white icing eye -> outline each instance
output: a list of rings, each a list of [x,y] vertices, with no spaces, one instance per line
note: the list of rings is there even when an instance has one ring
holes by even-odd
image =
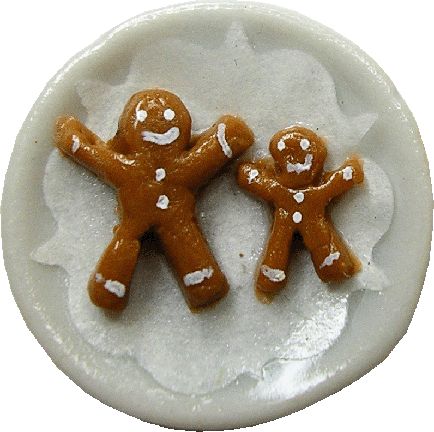
[[[286,147],[285,142],[284,143],[283,139],[282,139],[278,142],[277,147],[279,151],[283,151]]]
[[[300,146],[302,149],[303,150],[307,150],[310,146],[310,142],[309,140],[304,138],[300,142]]]
[[[164,118],[169,121],[173,120],[175,117],[175,112],[171,109],[169,108],[164,111]]]
[[[136,111],[136,118],[138,122],[143,122],[147,117],[147,111],[143,110],[138,110],[140,111]]]
[[[137,105],[135,109],[135,121],[134,126],[136,129],[138,121],[139,122],[144,122],[147,117],[147,112],[146,110],[142,110],[140,109],[143,102],[144,101],[140,101]]]

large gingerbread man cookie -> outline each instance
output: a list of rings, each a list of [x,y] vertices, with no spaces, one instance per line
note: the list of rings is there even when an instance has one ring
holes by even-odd
[[[225,164],[248,148],[253,142],[253,134],[242,120],[228,115],[222,117],[210,128],[198,136],[192,138],[190,114],[181,100],[176,95],[164,90],[156,89],[143,91],[133,95],[126,105],[120,118],[118,131],[113,139],[106,143],[73,117],[62,117],[57,120],[55,143],[61,152],[87,168],[116,189],[119,206],[120,224],[115,228],[114,237],[102,256],[89,280],[88,288],[90,297],[95,305],[112,310],[122,310],[127,304],[129,288],[140,248],[140,238],[151,229],[156,233],[179,279],[188,305],[193,309],[209,305],[223,297],[228,292],[228,284],[213,256],[195,218],[195,191],[218,173]]]
[[[271,140],[269,148],[275,163],[263,159],[254,163],[244,163],[239,166],[238,179],[240,186],[274,205],[274,222],[264,257],[259,269],[257,288],[259,293],[276,293],[286,285],[291,245],[294,234],[299,233],[311,255],[316,272],[324,282],[339,281],[354,275],[359,270],[359,263],[335,229],[326,209],[331,200],[363,181],[364,176],[361,162],[357,157],[350,158],[335,172],[323,172],[323,166],[327,156],[327,150],[324,141],[311,130],[297,126],[282,130],[275,134]]]

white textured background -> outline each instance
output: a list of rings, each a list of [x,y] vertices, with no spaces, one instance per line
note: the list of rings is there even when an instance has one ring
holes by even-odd
[[[63,1],[51,2],[41,0],[34,4],[3,2],[0,7],[1,25],[2,66],[0,70],[2,133],[0,147],[0,174],[3,179],[15,137],[29,110],[46,83],[69,58],[103,33],[126,19],[150,9],[176,3],[172,1],[151,1],[107,2],[103,11],[99,2],[77,0],[72,3]],[[338,432],[376,430],[432,430],[432,387],[434,383],[434,370],[432,362],[434,318],[433,269],[428,274],[421,300],[407,334],[386,361],[360,380],[333,396],[291,416],[246,430],[260,432],[282,430]],[[0,335],[1,341],[0,372],[1,430],[12,431],[29,429],[49,431],[103,430],[107,432],[122,430],[132,431],[156,431],[162,428],[144,423],[107,407],[83,392],[55,367],[27,329],[12,298],[3,266],[0,270]],[[327,25],[356,43],[379,63],[394,82],[416,117],[430,160],[434,161],[434,134],[432,126],[434,70],[431,59],[434,34],[428,2],[422,1],[388,3],[368,0],[363,2],[317,1],[284,1],[272,0],[273,4],[286,6]]]

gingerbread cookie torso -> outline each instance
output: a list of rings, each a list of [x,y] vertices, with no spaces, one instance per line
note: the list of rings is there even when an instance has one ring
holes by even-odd
[[[88,289],[91,300],[95,305],[112,310],[122,310],[127,304],[129,288],[140,248],[140,238],[148,231],[152,229],[157,233],[164,250],[180,281],[187,302],[192,310],[209,305],[222,298],[228,292],[228,285],[225,277],[219,268],[195,219],[195,191],[218,173],[225,164],[251,146],[253,142],[253,134],[242,120],[229,115],[223,116],[210,128],[198,136],[192,138],[190,114],[181,100],[175,95],[165,90],[155,89],[135,93],[127,103],[120,118],[118,132],[107,144],[74,117],[62,117],[57,120],[55,142],[60,151],[88,169],[117,190],[120,224],[115,228],[114,237],[102,256],[89,280]]]
[[[326,209],[331,200],[363,181],[364,175],[361,161],[357,157],[350,158],[336,171],[323,173],[323,166],[328,153],[324,141],[313,132],[305,128],[296,126],[282,130],[275,134],[271,140],[269,148],[275,163],[265,160],[239,165],[238,182],[240,186],[274,205],[274,222],[264,257],[259,269],[256,292],[274,294],[286,286],[287,278],[286,270],[289,264],[291,243],[295,233],[301,234],[304,243],[310,253],[317,274],[324,282],[339,281],[354,275],[360,267],[358,260],[351,252],[335,229]]]

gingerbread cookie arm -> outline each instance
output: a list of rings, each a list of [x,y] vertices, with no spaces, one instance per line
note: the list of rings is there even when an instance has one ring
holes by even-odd
[[[132,161],[128,161],[124,156],[110,150],[100,138],[88,129],[78,120],[72,117],[62,117],[57,120],[55,138],[55,144],[62,153],[70,157],[78,163],[84,166],[96,174],[96,175],[114,186],[118,186],[127,167]]]
[[[364,175],[362,161],[356,157],[346,159],[346,161],[337,171],[326,174],[326,180],[322,188],[324,191],[326,200],[329,200],[342,194],[353,187],[354,185],[362,183],[364,179]]]
[[[275,192],[280,189],[283,189],[281,185],[269,174],[267,169],[264,164],[258,162],[256,163],[243,163],[239,165],[238,172],[238,184],[243,188],[265,200],[271,202],[275,201]]]
[[[195,145],[184,157],[179,160],[179,165],[176,170],[176,174],[182,183],[188,187],[195,188],[209,180],[228,162],[242,153],[253,144],[254,138],[253,133],[242,120],[232,116],[227,115],[220,118],[216,124],[198,137],[195,137]]]

